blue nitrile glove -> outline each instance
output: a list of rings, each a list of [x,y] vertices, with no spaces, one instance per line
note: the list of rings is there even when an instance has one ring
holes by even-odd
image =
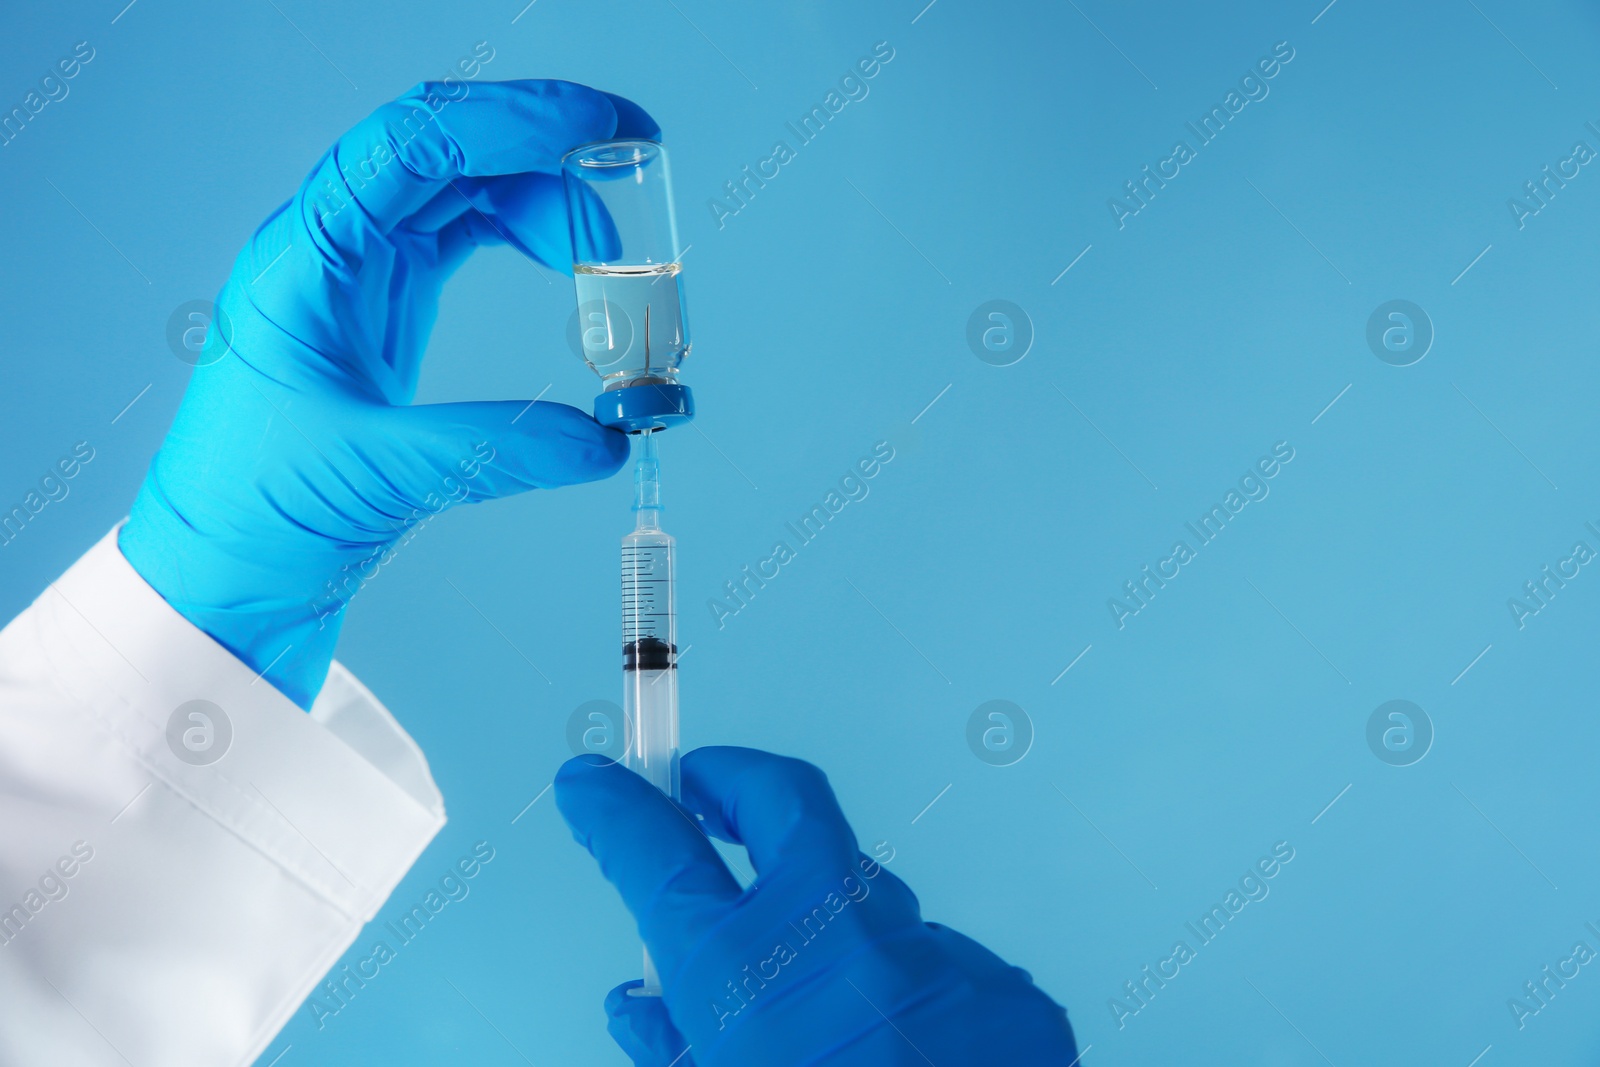
[[[174,608],[307,708],[325,679],[346,604],[389,558],[396,540],[446,506],[607,477],[627,459],[627,439],[571,406],[511,401],[410,406],[443,282],[477,246],[507,242],[552,268],[571,273],[570,240],[560,166],[562,154],[581,143],[617,136],[656,137],[660,128],[637,104],[566,81],[424,84],[368,116],[319,161],[297,193],[254,232],[218,299],[219,314],[177,416],[119,536],[129,562]]]
[[[556,802],[578,841],[591,851],[633,915],[662,979],[663,997],[630,997],[637,980],[614,989],[605,1002],[612,1034],[637,1067],[787,1067],[801,1064],[834,1067],[990,1067],[1067,1067],[1078,1055],[1065,1011],[1032,984],[1030,976],[954,930],[921,921],[917,898],[901,880],[861,853],[823,773],[810,764],[751,749],[716,747],[695,750],[682,757],[682,808],[631,771],[593,755],[569,760],[555,778]],[[713,836],[745,845],[758,874],[754,885],[742,891],[694,818]]]

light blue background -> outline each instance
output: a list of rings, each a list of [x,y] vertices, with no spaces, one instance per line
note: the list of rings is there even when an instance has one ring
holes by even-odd
[[[189,373],[163,339],[172,308],[216,293],[239,246],[334,138],[375,106],[490,42],[487,78],[566,77],[632,96],[659,118],[672,148],[696,347],[687,370],[703,414],[662,442],[671,529],[679,536],[684,744],[748,743],[825,766],[864,843],[887,841],[930,918],[958,927],[1024,967],[1071,1012],[1088,1064],[1556,1064],[1600,1053],[1600,970],[1588,967],[1519,1032],[1506,1001],[1600,922],[1595,644],[1600,576],[1588,567],[1519,632],[1505,602],[1600,521],[1596,433],[1600,167],[1589,166],[1519,231],[1505,202],[1600,123],[1594,6],[1473,1],[1204,4],[828,2],[779,7],[687,0],[521,3],[136,2],[100,0],[3,20],[0,111],[85,38],[97,56],[0,156],[5,197],[0,505],[8,509],[79,439],[97,458],[0,556],[0,615],[18,611],[126,511]],[[497,856],[437,920],[322,1030],[301,1010],[261,1063],[620,1064],[599,1010],[604,991],[639,970],[629,919],[545,797],[512,823],[567,756],[566,718],[584,700],[617,697],[616,541],[629,522],[626,479],[451,513],[427,527],[354,603],[340,654],[426,749],[452,818],[381,917],[405,910],[479,839]],[[419,399],[551,397],[587,407],[595,383],[562,342],[571,286],[503,248],[478,255],[447,289]],[[897,456],[828,530],[720,632],[704,604],[881,439]],[[1296,454],[1256,502],[1120,632],[1105,603],[1280,440]],[[1105,204],[1281,40],[1296,50],[1269,90],[1120,231]],[[1120,1031],[1107,1003],[1279,840],[1296,856],[1228,929]],[[882,40],[896,50],[871,87],[720,231],[705,204]],[[1416,366],[1386,366],[1365,345],[1367,315],[1393,297],[1425,307],[1438,338]],[[1020,764],[991,768],[966,748],[967,716],[996,697],[1026,708],[1038,737]],[[1025,307],[1038,336],[1024,361],[996,369],[966,347],[967,316],[993,297]],[[1396,697],[1422,705],[1438,736],[1420,764],[1392,768],[1366,747],[1368,714]]]

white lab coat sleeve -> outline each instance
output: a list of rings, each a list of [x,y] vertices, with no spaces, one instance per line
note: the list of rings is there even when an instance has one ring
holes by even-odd
[[[420,751],[379,702],[337,662],[310,715],[174,611],[123,559],[112,531],[0,633],[0,1064],[59,1067],[227,1067],[250,1064],[349,945],[444,823],[443,803]]]

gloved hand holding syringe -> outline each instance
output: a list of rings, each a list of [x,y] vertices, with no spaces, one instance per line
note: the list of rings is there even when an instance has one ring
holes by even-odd
[[[661,527],[659,431],[693,417],[693,399],[678,374],[690,347],[666,153],[656,141],[634,139],[583,145],[564,158],[582,353],[605,384],[595,403],[596,420],[635,436],[634,528],[621,542],[624,685],[628,772],[581,755],[564,766],[554,785],[563,815],[622,894],[646,942],[642,981],[623,983],[606,1000],[609,1030],[638,1067],[901,1064],[1069,1066],[1079,1061],[1066,1015],[1021,972],[955,931],[923,922],[910,888],[863,855],[822,773],[811,765],[751,750],[712,747],[689,753],[684,796],[678,749],[678,653],[673,592],[675,541]],[[711,836],[747,847],[758,878],[741,887],[711,844]]]
[[[660,143],[634,139],[587,144],[566,155],[564,173],[572,238],[580,341],[584,358],[606,384],[595,404],[595,418],[638,438],[634,497],[635,529],[621,540],[621,565],[624,702],[629,766],[674,800],[679,800],[677,647],[673,590],[675,540],[660,527],[660,472],[656,441],[658,431],[693,417],[692,393],[678,381],[679,367],[690,349],[667,155]],[[660,981],[646,951],[641,995],[660,996]]]

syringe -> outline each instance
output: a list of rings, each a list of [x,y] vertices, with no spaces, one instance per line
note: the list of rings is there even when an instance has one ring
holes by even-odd
[[[635,529],[621,540],[621,563],[624,670],[624,710],[630,735],[626,764],[676,801],[680,798],[678,738],[678,692],[674,597],[674,539],[660,528],[660,479],[655,432],[642,433],[635,471]],[[659,978],[646,949],[643,964],[643,987],[635,991],[639,995],[662,995]]]

